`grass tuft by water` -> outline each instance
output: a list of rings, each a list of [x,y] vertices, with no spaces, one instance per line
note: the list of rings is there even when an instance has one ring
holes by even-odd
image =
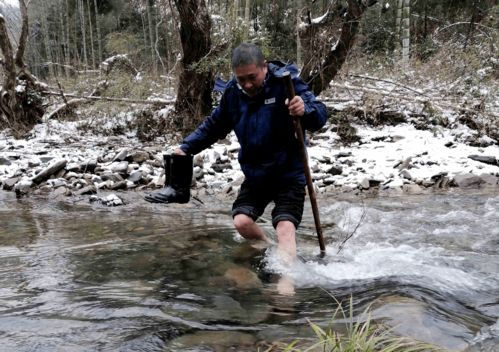
[[[279,351],[288,352],[400,352],[445,352],[446,350],[436,346],[418,341],[407,337],[402,337],[395,334],[392,329],[373,321],[370,315],[370,307],[366,308],[359,318],[355,319],[353,312],[353,301],[350,297],[350,307],[348,313],[342,308],[342,304],[334,298],[338,306],[330,321],[330,325],[325,329],[307,319],[311,328],[315,334],[315,338],[311,341],[310,339],[297,339],[290,343],[276,343],[264,352],[275,352]],[[342,333],[332,328],[332,323],[337,321],[337,317],[346,321]]]

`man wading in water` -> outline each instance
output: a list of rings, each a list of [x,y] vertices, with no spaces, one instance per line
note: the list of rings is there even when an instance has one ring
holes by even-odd
[[[279,253],[294,259],[296,255],[295,232],[302,219],[305,195],[305,179],[303,162],[300,155],[300,148],[295,136],[292,116],[299,116],[303,128],[312,132],[321,128],[327,120],[327,113],[324,104],[318,101],[309,88],[298,76],[298,67],[280,62],[267,62],[258,46],[245,43],[238,46],[233,52],[231,63],[234,76],[227,84],[219,105],[214,110],[183,142],[172,155],[165,155],[166,188],[146,196],[146,201],[162,203],[185,203],[189,201],[192,172],[192,155],[199,153],[234,130],[240,145],[238,159],[245,178],[232,208],[232,213],[234,225],[240,235],[247,239],[271,242],[256,222],[270,202],[274,202],[275,206],[272,211],[272,223],[276,231]],[[288,102],[286,88],[281,75],[288,70],[291,74],[296,95]]]

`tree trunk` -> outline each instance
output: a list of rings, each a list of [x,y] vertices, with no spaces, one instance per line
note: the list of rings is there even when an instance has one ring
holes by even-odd
[[[71,21],[70,20],[69,11],[68,0],[65,0],[65,16],[66,20],[65,37],[66,41],[65,42],[65,62],[68,67],[71,66],[71,43],[70,39],[71,31],[70,25]]]
[[[38,94],[33,94],[33,90],[39,88],[33,76],[27,71],[23,59],[27,41],[29,24],[28,21],[28,12],[24,0],[19,0],[19,6],[22,19],[22,27],[17,50],[15,54],[10,40],[4,17],[0,15],[0,48],[3,55],[4,76],[3,83],[0,88],[0,128],[10,127],[15,137],[20,137],[24,132],[28,130],[35,124],[39,122],[44,112],[44,110],[41,100],[37,98]],[[16,85],[18,80],[24,87],[24,89],[17,90]]]
[[[95,69],[96,67],[95,55],[94,46],[93,31],[93,27],[91,18],[91,14],[90,1],[92,0],[86,0],[88,12],[89,31],[90,37],[91,58],[92,62],[92,69]]]
[[[410,42],[410,0],[404,0],[403,14],[402,25],[402,63],[406,68],[409,62]]]
[[[466,51],[468,44],[468,43],[472,36],[474,27],[475,26],[475,22],[478,6],[477,2],[475,0],[473,3],[473,8],[471,17],[469,25],[467,34],[465,40],[464,47],[463,45],[463,50]]]
[[[72,40],[73,48],[73,59],[75,64],[73,64],[79,68],[82,66],[81,57],[78,44],[79,21],[77,19],[79,15],[79,10],[78,13],[73,15],[75,16],[73,18],[74,26],[72,26],[72,32],[73,42]],[[77,4],[79,8],[79,0],[78,0]],[[70,18],[69,13],[68,14],[68,18]]]
[[[97,2],[97,0],[94,0],[95,22],[97,34],[98,54],[98,61],[100,64],[103,60],[102,46],[101,41],[102,41],[101,34],[100,24],[98,7]]]
[[[82,36],[83,54],[83,58],[84,70],[88,70],[88,60],[86,42],[86,29],[85,18],[83,0],[79,0],[78,3],[79,4],[80,24]]]
[[[163,17],[160,17],[160,18],[155,27],[155,41],[154,46],[155,54],[157,55],[157,59],[160,63],[161,64],[162,72],[164,73],[166,72],[166,68],[163,60],[160,54],[159,49],[159,43],[161,36],[160,37],[160,32],[159,30],[161,26],[163,21]],[[158,73],[157,71],[156,74]]]
[[[251,0],[246,0],[245,2],[244,21],[244,40],[247,41],[249,37],[250,23],[250,16]]]
[[[404,0],[398,0],[397,3],[395,30],[395,58],[397,62],[400,58],[401,46],[401,34],[402,22],[403,4]]]
[[[239,15],[239,12],[240,0],[234,0],[233,18],[234,24],[237,24],[238,19]]]
[[[41,16],[42,32],[43,40],[45,51],[45,58],[47,65],[48,63],[48,68],[49,74],[51,78],[55,77],[55,73],[54,69],[52,53],[52,47],[50,44],[50,37],[47,20],[48,13],[46,8],[44,8]]]
[[[157,75],[157,63],[155,51],[155,41],[154,37],[155,27],[153,23],[153,7],[151,3],[152,0],[147,0],[147,4],[146,8],[147,12],[148,27],[149,33],[149,44],[151,56],[152,72],[155,75]]]
[[[371,6],[376,2],[369,1],[367,5],[361,0],[348,0],[348,9],[345,16],[341,16],[342,21],[341,31],[341,35],[335,43],[328,41],[318,42],[314,39],[322,37],[319,33],[320,28],[329,28],[330,31],[333,26],[333,21],[339,16],[330,12],[323,16],[320,23],[313,22],[306,25],[300,31],[301,41],[304,48],[303,53],[307,55],[304,59],[304,65],[300,75],[309,85],[315,95],[319,95],[329,84],[341,68],[346,59],[348,54],[354,43],[358,31],[361,18],[368,5]]]
[[[197,70],[195,66],[210,52],[211,46],[211,40],[210,36],[211,22],[204,0],[174,0],[179,13],[180,23],[180,37],[183,55],[181,61],[181,69],[175,107],[174,127],[178,128],[186,132],[198,125],[211,110],[212,106],[211,94],[213,83],[213,74],[209,68],[205,68],[201,70]]]
[[[58,12],[59,16],[60,32],[61,38],[62,54],[61,54],[63,59],[58,62],[66,64],[64,66],[64,70],[63,70],[66,77],[68,77],[69,73],[68,68],[68,60],[67,53],[68,55],[67,44],[68,44],[66,27],[64,21],[64,12],[65,14],[64,0],[62,0],[59,4],[59,10]]]
[[[297,41],[296,50],[296,64],[300,67],[302,67],[303,63],[302,54],[302,47],[300,35],[299,33],[300,17],[303,7],[303,0],[296,0],[296,43]]]

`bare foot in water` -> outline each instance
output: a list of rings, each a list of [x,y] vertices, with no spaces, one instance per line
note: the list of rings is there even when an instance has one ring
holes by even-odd
[[[284,275],[279,278],[277,285],[277,290],[280,295],[291,296],[295,294],[294,281],[290,276]],[[279,260],[285,267],[291,268],[297,259],[295,252],[290,252],[287,248],[283,248],[278,246],[276,253]]]
[[[293,296],[295,293],[294,283],[292,279],[288,276],[283,276],[278,280],[277,285],[277,291],[280,295],[287,296]]]

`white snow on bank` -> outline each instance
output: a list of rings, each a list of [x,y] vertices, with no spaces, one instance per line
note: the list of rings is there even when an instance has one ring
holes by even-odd
[[[499,173],[499,167],[468,159],[468,155],[479,155],[499,157],[499,147],[495,145],[482,148],[468,146],[463,143],[456,143],[455,139],[456,131],[442,130],[436,133],[425,130],[418,130],[410,124],[402,124],[395,126],[386,126],[377,129],[364,126],[356,126],[359,136],[363,142],[349,147],[342,147],[327,145],[320,145],[309,148],[309,155],[311,159],[311,165],[327,157],[331,157],[341,153],[352,154],[342,159],[348,159],[352,166],[348,167],[343,162],[343,175],[333,176],[336,186],[341,184],[354,187],[365,178],[383,181],[392,178],[391,187],[399,186],[404,183],[404,179],[395,165],[411,157],[411,167],[408,171],[411,175],[413,180],[427,180],[441,172],[448,172],[450,176],[467,173],[473,173],[479,175],[483,173],[495,175]],[[375,141],[383,137],[384,141]],[[336,138],[331,134],[330,139]],[[453,144],[447,147],[446,143]]]
[[[430,180],[432,176],[445,172],[451,177],[458,174],[472,173],[478,175],[484,174],[499,175],[499,167],[472,160],[469,155],[491,156],[499,160],[499,146],[477,147],[464,144],[465,137],[471,132],[464,127],[452,130],[440,128],[432,130],[418,130],[413,125],[405,123],[394,126],[385,126],[377,128],[355,125],[361,141],[350,146],[340,145],[338,135],[327,126],[312,139],[312,145],[309,149],[310,164],[315,179],[327,178],[335,187],[358,188],[360,181],[367,179],[379,181],[387,188],[399,188],[406,183],[416,183],[426,180]],[[16,176],[34,176],[35,172],[49,163],[48,159],[55,160],[65,158],[69,164],[95,160],[100,157],[115,153],[117,149],[124,146],[130,149],[139,149],[144,147],[133,134],[121,136],[97,136],[85,135],[77,127],[79,123],[51,121],[36,126],[28,140],[17,140],[0,133],[0,156],[11,162],[0,166],[0,181]],[[209,168],[220,156],[231,163],[233,169],[219,173],[205,174],[204,181],[214,188],[223,188],[227,183],[241,178],[242,174],[238,162],[226,155],[238,149],[237,140],[232,133],[229,137],[230,144],[218,143],[202,153],[205,168]],[[332,165],[339,165],[343,170],[341,175],[332,176],[326,172]],[[410,158],[410,167],[405,171],[396,166]],[[164,151],[172,146],[157,140],[158,150]],[[156,168],[153,174],[159,179],[162,172],[161,168]],[[157,159],[161,160],[161,152],[158,151]],[[411,182],[406,177],[409,173]]]
[[[3,4],[15,7],[19,7],[19,1],[17,0],[1,0],[1,4],[2,2]]]

